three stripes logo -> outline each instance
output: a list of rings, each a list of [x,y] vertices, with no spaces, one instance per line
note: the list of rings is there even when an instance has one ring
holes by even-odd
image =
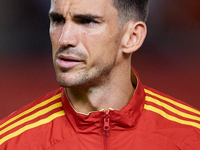
[[[149,90],[145,89],[146,96],[145,99],[147,103],[145,104],[144,109],[151,111],[160,115],[168,120],[176,122],[180,124],[192,126],[197,128],[200,129],[200,111],[197,110],[184,104],[178,102],[168,98],[160,95]]]
[[[0,145],[7,141],[8,140],[21,134],[26,131],[50,122],[56,118],[62,116],[66,115],[65,114],[63,110],[58,108],[62,107],[62,102],[61,102],[57,100],[61,97],[61,93],[54,96],[47,100],[42,102],[23,112],[8,120],[2,124],[0,126]]]

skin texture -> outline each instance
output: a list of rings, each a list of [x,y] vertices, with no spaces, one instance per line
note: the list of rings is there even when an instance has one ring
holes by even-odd
[[[142,44],[146,35],[146,25],[142,22],[138,22],[130,21],[125,24],[123,28],[119,28],[118,12],[113,5],[111,0],[51,0],[51,8],[49,14],[51,22],[50,27],[50,36],[52,44],[53,59],[57,80],[60,86],[66,87],[67,94],[73,106],[78,112],[87,113],[91,111],[97,111],[103,109],[107,110],[110,107],[119,110],[125,106],[132,96],[135,88],[132,86],[130,74],[130,61],[132,52],[136,51]]]

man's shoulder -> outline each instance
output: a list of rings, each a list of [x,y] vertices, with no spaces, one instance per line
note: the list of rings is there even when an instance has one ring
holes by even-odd
[[[145,93],[144,114],[143,119],[141,120],[146,120],[146,122],[142,122],[141,125],[146,124],[148,127],[147,132],[156,133],[163,136],[167,137],[170,139],[174,139],[175,141],[179,141],[179,144],[184,143],[185,143],[191,147],[199,147],[200,129],[200,111],[192,106],[182,101],[177,99],[151,88],[147,87],[144,88]]]
[[[190,105],[183,101],[168,95],[161,92],[152,88],[145,86],[144,85],[145,96],[145,100],[146,102],[150,102],[158,105],[170,110],[171,111],[175,110],[171,108],[181,109],[181,113],[183,111],[187,111],[189,113],[193,113],[195,115],[200,115],[200,110],[199,110],[196,108]],[[178,110],[177,114],[179,112]]]
[[[200,133],[200,110],[199,110],[192,106],[178,99],[172,97],[168,95],[162,93],[156,90],[151,88],[145,87],[144,92],[145,90],[145,102],[144,109],[152,114],[152,115],[159,116],[157,119],[164,120],[163,123],[167,121],[173,125],[181,126],[182,127],[198,129],[199,135]],[[163,125],[162,125],[163,127],[165,126]]]
[[[11,139],[20,135],[26,131],[28,131],[32,132],[35,128],[48,123],[55,119],[56,118],[62,116],[64,116],[64,111],[62,110],[61,93],[63,90],[63,88],[59,88],[46,94],[33,101],[33,102],[29,104],[14,112],[10,115],[0,121],[0,145]]]
[[[60,88],[62,87],[58,88],[45,94],[38,98],[33,101],[27,105],[24,106],[16,111],[12,113],[8,116],[4,118],[1,120],[0,121],[0,125],[7,121],[8,120],[24,112],[28,112],[27,113],[32,110],[45,105],[49,103],[54,101],[55,100],[60,98],[61,96],[62,88]]]

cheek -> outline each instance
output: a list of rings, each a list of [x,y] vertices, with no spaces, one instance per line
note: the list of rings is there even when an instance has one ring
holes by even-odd
[[[92,48],[92,52],[95,52],[96,54],[109,55],[115,52],[116,50],[116,38],[118,37],[114,35],[116,34],[112,34],[113,32],[108,31],[106,32],[102,32],[98,34],[89,35],[88,41],[90,41],[90,43],[88,43],[91,48]]]
[[[116,50],[117,52],[115,45],[116,45],[115,40],[117,39],[111,38],[111,36],[102,33],[100,34],[89,34],[83,38],[83,44],[89,55],[89,59],[88,60],[90,64],[90,65],[95,66],[103,65],[113,63],[113,61],[116,55]]]
[[[49,33],[52,46],[52,55],[53,61],[55,64],[54,60],[55,62],[55,55],[56,51],[60,48],[59,40],[60,36],[59,38],[59,33],[57,29],[50,27]]]
[[[61,29],[54,27],[50,27],[50,32],[49,30],[50,36],[50,37],[52,45],[53,51],[55,47],[56,49],[59,45],[59,41],[62,31]]]
[[[104,28],[98,28],[93,30],[81,32],[81,39],[82,43],[87,50],[91,53],[93,52],[97,53],[102,51],[99,50],[101,49],[108,43],[108,39],[111,38],[107,36],[109,35],[106,35],[106,30],[108,29]]]
[[[97,59],[101,54],[104,43],[102,43],[106,41],[102,40],[102,36],[104,36],[100,33],[96,34],[83,33],[82,35],[82,39],[81,40],[83,45],[87,52],[89,56],[90,57],[92,57],[89,59]]]

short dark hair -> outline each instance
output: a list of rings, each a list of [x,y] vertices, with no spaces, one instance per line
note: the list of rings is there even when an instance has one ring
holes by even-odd
[[[120,20],[121,20],[125,23],[130,20],[134,20],[146,22],[149,10],[149,0],[113,0],[113,4],[114,6],[118,11]]]

